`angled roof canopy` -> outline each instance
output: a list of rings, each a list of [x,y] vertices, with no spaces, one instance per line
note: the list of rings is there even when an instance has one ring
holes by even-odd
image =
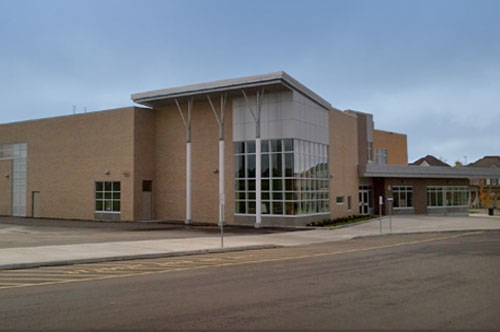
[[[132,94],[131,98],[134,103],[151,106],[154,102],[183,97],[190,96],[204,95],[212,93],[236,91],[248,88],[256,88],[277,85],[281,85],[289,89],[293,89],[298,91],[307,97],[328,110],[332,108],[331,104],[325,100],[283,71],[272,73],[231,79],[215,81],[185,86]]]

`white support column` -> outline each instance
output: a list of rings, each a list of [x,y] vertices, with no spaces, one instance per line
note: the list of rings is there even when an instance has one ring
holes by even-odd
[[[192,97],[188,99],[187,120],[186,119],[183,111],[177,99],[175,99],[175,102],[180,115],[186,129],[186,203],[185,224],[190,224],[192,217],[191,187],[191,125],[192,113],[194,98]]]
[[[263,87],[261,91],[257,91],[256,96],[256,112],[253,111],[249,103],[248,98],[244,90],[241,90],[245,100],[246,109],[250,111],[254,120],[256,124],[256,138],[255,142],[256,148],[256,216],[255,227],[257,228],[261,227],[262,223],[262,218],[261,214],[262,210],[261,196],[261,145],[261,109],[264,92]]]
[[[224,177],[225,179],[224,158],[224,140],[222,139],[223,140],[219,140],[219,223],[221,227],[225,221],[225,189],[224,182],[225,184]]]
[[[187,142],[186,147],[186,217],[185,224],[190,224],[192,217],[191,191],[191,183],[192,185],[191,178],[191,142]]]
[[[224,150],[225,146],[224,141],[224,119],[226,99],[227,94],[221,95],[221,102],[220,117],[209,95],[207,95],[207,99],[209,103],[211,109],[218,124],[219,130],[219,191],[219,226],[223,227],[225,220],[225,183]]]
[[[261,213],[262,213],[261,209],[262,205],[261,200],[261,141],[260,134],[259,136],[256,140],[256,222],[255,227],[258,228],[261,226],[262,220]]]

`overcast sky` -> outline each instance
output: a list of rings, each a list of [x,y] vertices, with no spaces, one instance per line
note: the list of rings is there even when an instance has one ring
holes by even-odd
[[[105,1],[45,1],[0,0],[0,123],[69,114],[74,104],[81,113],[84,106],[91,111],[132,105],[130,94],[138,92],[215,80],[284,70],[340,109],[354,109],[374,114],[376,128],[407,134],[410,162],[429,153],[453,163],[458,160],[471,162],[485,155],[500,155],[500,1],[234,1]]]

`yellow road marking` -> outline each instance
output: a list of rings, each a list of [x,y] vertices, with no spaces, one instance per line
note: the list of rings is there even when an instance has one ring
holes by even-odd
[[[146,271],[113,275],[102,275],[88,278],[70,279],[37,283],[31,283],[8,286],[2,286],[0,277],[0,289],[19,288],[26,287],[50,285],[61,284],[90,281],[104,280],[114,278],[120,278],[158,274],[172,272],[177,272],[191,270],[197,270],[209,268],[223,267],[241,265],[270,262],[285,261],[310,258],[339,255],[349,253],[383,249],[399,247],[409,245],[425,243],[474,235],[484,233],[481,231],[476,232],[471,232],[433,238],[429,239],[409,241],[386,245],[367,247],[365,248],[351,249],[332,252],[324,252],[283,257],[266,258],[262,259],[228,262],[223,262],[219,264],[202,265],[198,265],[182,267],[173,267],[156,271]],[[167,266],[172,264],[166,264],[171,262],[153,262],[162,266]],[[192,263],[199,263],[195,261],[179,260],[174,262]],[[89,270],[75,270],[90,272]],[[88,275],[81,275],[80,276],[85,277]]]

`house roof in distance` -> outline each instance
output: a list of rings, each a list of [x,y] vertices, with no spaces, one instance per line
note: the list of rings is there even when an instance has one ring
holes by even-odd
[[[321,106],[329,110],[332,108],[332,105],[327,101],[283,71],[273,72],[273,73],[251,76],[222,80],[183,86],[145,92],[132,94],[131,98],[135,103],[150,106],[152,102],[165,100],[189,96],[204,95],[212,93],[236,91],[246,88],[264,87],[278,84],[298,91]]]
[[[408,165],[417,166],[430,166],[447,167],[451,167],[450,165],[446,163],[431,155],[427,155],[427,156],[421,158]]]
[[[479,159],[476,161],[467,165],[467,167],[471,167],[496,168],[500,168],[500,156],[484,156],[483,158]]]

